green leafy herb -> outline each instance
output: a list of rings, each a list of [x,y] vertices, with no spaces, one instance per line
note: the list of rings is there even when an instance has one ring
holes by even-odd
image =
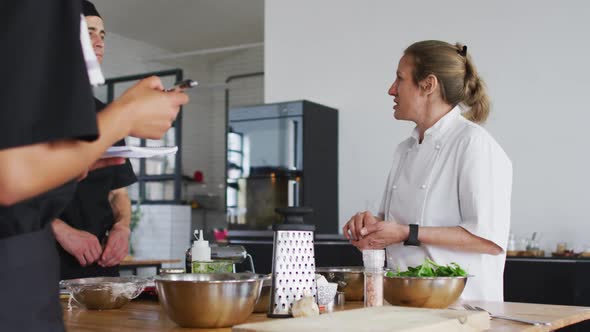
[[[447,265],[438,265],[433,261],[428,258],[426,258],[425,262],[421,265],[414,267],[409,267],[407,271],[399,272],[388,271],[386,274],[387,277],[393,277],[397,276],[402,277],[458,277],[467,276],[467,272],[456,263],[451,263]]]
[[[192,273],[229,273],[233,272],[233,262],[228,260],[215,260],[217,261],[202,262],[196,261],[192,262]]]

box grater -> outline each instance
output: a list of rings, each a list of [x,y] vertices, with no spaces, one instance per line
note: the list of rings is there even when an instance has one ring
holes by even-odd
[[[275,211],[283,216],[284,223],[273,225],[274,236],[273,247],[272,280],[272,284],[269,311],[267,317],[280,318],[292,317],[290,309],[295,301],[301,299],[304,295],[313,296],[317,304],[317,293],[315,277],[314,234],[315,225],[307,225],[303,223],[303,215],[313,212],[311,208],[299,207],[276,208]]]

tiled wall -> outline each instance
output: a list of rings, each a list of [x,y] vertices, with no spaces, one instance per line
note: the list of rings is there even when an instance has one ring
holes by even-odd
[[[193,228],[225,228],[224,192],[225,170],[225,132],[226,128],[225,103],[225,89],[229,87],[230,97],[229,101],[230,106],[258,104],[263,102],[264,80],[263,76],[235,80],[226,86],[225,81],[231,76],[258,72],[262,72],[264,67],[263,47],[208,56],[199,56],[182,59],[185,77],[189,77],[199,81],[199,86],[195,89],[190,91],[191,103],[183,110],[183,173],[191,177],[196,170],[203,171],[205,184],[187,184],[185,188],[186,198],[190,200],[196,194],[205,194],[217,196],[217,206],[206,211],[197,210],[193,211]]]
[[[139,259],[184,259],[185,251],[190,245],[191,223],[191,214],[190,207],[186,205],[141,205],[142,216],[132,234],[131,241],[134,251],[134,258]],[[184,266],[182,262],[178,264],[170,264],[173,266]]]

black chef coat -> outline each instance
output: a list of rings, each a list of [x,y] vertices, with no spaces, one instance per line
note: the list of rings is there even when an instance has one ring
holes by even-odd
[[[2,45],[0,56],[0,142],[0,149],[5,149],[69,138],[89,140],[97,139],[98,131],[92,93],[80,41],[80,22],[81,2],[69,0],[2,0],[0,4],[0,38]],[[0,206],[0,293],[4,301],[0,301],[0,331],[63,331],[62,311],[59,301],[59,261],[50,222],[58,216],[71,198],[75,188],[75,181],[25,201],[9,206]],[[51,174],[38,174],[38,176],[51,176]]]
[[[79,183],[74,197],[59,218],[76,229],[86,231],[96,236],[101,244],[107,245],[105,232],[111,229],[114,223],[114,214],[108,199],[109,191],[128,186],[138,181],[128,159],[125,164],[102,168],[89,172],[87,177]],[[58,243],[61,265],[61,279],[67,279],[104,276],[119,276],[119,266],[107,267],[102,267],[95,263],[85,267],[81,266],[77,259],[66,251]],[[95,98],[96,111],[100,111],[107,106]],[[121,140],[114,145],[125,146],[125,141]]]

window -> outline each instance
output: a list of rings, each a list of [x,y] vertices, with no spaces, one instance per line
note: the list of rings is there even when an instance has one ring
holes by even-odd
[[[153,140],[130,137],[125,138],[127,145],[136,146],[178,146],[179,150],[176,154],[146,159],[130,159],[132,166],[139,181],[128,188],[130,198],[134,201],[141,200],[142,204],[162,204],[181,203],[181,163],[182,151],[181,142],[182,112],[180,112],[172,127],[160,140]],[[151,76],[159,76],[166,88],[183,79],[182,69],[175,69],[166,71],[153,72],[130,76],[107,79],[104,85],[95,89],[95,96],[107,104],[111,102],[139,80]]]
[[[226,194],[227,200],[226,204],[228,208],[237,208],[238,204],[238,181],[243,176],[244,166],[244,141],[242,133],[235,133],[230,126],[227,139],[228,144],[227,151],[227,185]]]

